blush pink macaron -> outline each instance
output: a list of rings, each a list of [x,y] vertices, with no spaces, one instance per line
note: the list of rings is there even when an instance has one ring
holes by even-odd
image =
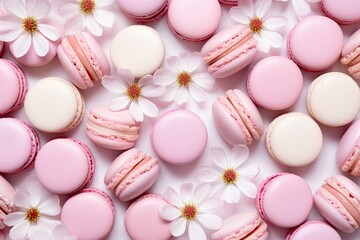
[[[66,227],[71,235],[77,236],[77,239],[84,239],[98,240],[105,239],[112,229],[115,221],[115,207],[113,201],[101,190],[93,188],[88,188],[83,190],[79,193],[73,196],[66,201],[62,209],[61,216],[61,221]]]
[[[233,239],[240,240],[267,240],[268,238],[267,224],[262,220],[256,211],[250,211],[246,212],[242,212],[231,216],[223,221],[223,225],[221,229],[218,230],[211,235],[211,239],[216,240],[229,240]]]
[[[287,235],[286,240],[308,240],[312,239],[321,240],[341,240],[341,238],[338,232],[330,226],[324,222],[323,221],[315,220],[308,220],[299,226],[291,230]]]
[[[256,206],[261,217],[267,222],[279,227],[286,228],[294,227],[305,221],[311,211],[313,204],[313,196],[310,187],[304,179],[292,173],[279,173],[270,176],[261,182],[256,198]]]
[[[157,161],[157,159],[150,156],[136,148],[132,148],[124,152],[118,157],[116,158],[108,169],[105,175],[104,180],[107,189],[114,192],[118,198],[122,201],[128,201],[135,198],[139,196],[150,188],[156,181],[160,173],[160,167]]]
[[[103,76],[110,74],[110,69],[109,62],[104,52],[96,40],[89,33],[81,32],[63,39],[57,49],[58,58],[65,71],[76,86],[81,89],[85,89],[94,85],[94,82],[101,80]]]
[[[356,23],[360,21],[360,14],[359,1],[357,0],[348,0],[344,1],[332,0],[321,0],[321,3],[320,1],[322,11],[329,17],[331,18],[340,24],[351,24]]]
[[[332,66],[339,59],[343,45],[343,32],[337,23],[331,19],[323,16],[309,16],[299,21],[291,31],[288,36],[287,43],[288,53],[292,60],[304,69],[311,71],[322,71]]]
[[[131,19],[137,22],[139,22],[146,23],[155,21],[159,19],[164,15],[166,14],[168,7],[169,1],[171,0],[137,0],[133,1],[123,0],[117,0],[121,10]]]
[[[314,199],[315,205],[317,209],[324,218],[331,224],[338,229],[346,233],[350,233],[359,228],[360,224],[360,187],[354,182],[350,179],[344,176],[340,175],[336,175],[326,179],[324,184],[318,189],[314,195]]]
[[[1,96],[0,107],[0,117],[13,112],[20,108],[23,105],[28,88],[28,83],[26,78],[22,70],[14,63],[8,60],[0,59],[0,73],[2,77],[0,84],[0,92]]]
[[[5,227],[3,223],[4,217],[9,214],[13,212],[14,208],[14,204],[13,203],[15,195],[15,190],[11,184],[4,178],[0,175],[0,229],[2,229]]]
[[[342,54],[341,63],[347,66],[348,67],[348,71],[352,76],[354,78],[358,80],[360,80],[360,29],[351,35],[351,36],[345,44],[342,50]]]
[[[35,161],[35,170],[37,177],[42,185],[53,193],[60,194],[69,194],[78,191],[89,184],[92,181],[95,168],[95,161],[92,153],[89,148],[85,144],[78,140],[73,138],[58,138],[60,139],[55,139],[45,144],[40,150]]]
[[[169,4],[168,15],[168,21],[169,27],[176,36],[183,40],[192,41],[203,41],[211,37],[217,29],[220,23],[221,17],[221,8],[220,3],[216,0],[171,0]]]
[[[254,140],[258,140],[264,133],[264,126],[262,118],[257,108],[247,95],[240,90],[235,89],[233,90],[228,90],[225,96],[218,97],[212,106],[212,116],[217,130],[227,143],[233,146],[239,144],[250,145]]]

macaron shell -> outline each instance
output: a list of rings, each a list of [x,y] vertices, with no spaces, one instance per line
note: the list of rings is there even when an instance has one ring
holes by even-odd
[[[137,0],[129,2],[130,1],[124,0],[117,0],[118,3],[122,11],[126,13],[129,17],[136,21],[143,22],[148,22],[153,21],[165,14],[168,6],[168,0]]]
[[[288,234],[286,240],[307,240],[316,238],[318,240],[341,240],[341,238],[337,232],[336,230],[335,230],[327,224],[321,221],[313,220],[309,220]]]
[[[343,64],[348,64],[348,62],[353,60],[358,54],[360,50],[360,29],[353,33],[344,45],[342,51],[342,55],[343,59],[341,60]]]
[[[4,178],[0,175],[0,221],[2,221],[6,214],[11,213],[13,210],[13,203],[15,195],[15,190],[9,182]]]
[[[328,16],[336,21],[341,24],[352,24],[360,21],[360,13],[359,2],[356,0],[348,0],[340,3],[339,1],[335,0],[323,0],[319,3],[321,3],[321,7],[324,13]]]
[[[227,5],[234,6],[238,5],[238,0],[219,0],[220,3]]]

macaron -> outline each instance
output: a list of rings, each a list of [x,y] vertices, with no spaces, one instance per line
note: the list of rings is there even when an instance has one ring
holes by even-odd
[[[258,106],[268,110],[283,110],[292,106],[298,100],[303,88],[303,76],[301,71],[297,65],[294,62],[287,58],[279,56],[271,56],[259,61],[252,70],[247,79],[247,90],[250,97]]]
[[[341,29],[337,23],[331,19],[323,16],[309,16],[299,21],[293,28],[288,36],[287,43],[288,54],[293,61],[301,67],[310,71],[322,71],[332,66],[336,62],[337,62],[342,50],[343,44],[343,34]]]
[[[86,128],[87,130],[87,135],[94,143],[98,145],[109,149],[120,150],[125,150],[133,147],[138,139],[141,123],[134,120],[130,115],[128,110],[121,111],[117,112],[110,111],[107,106],[99,105],[91,108],[87,116]]]
[[[325,222],[317,220],[308,220],[299,226],[291,230],[287,235],[286,240],[307,240],[311,239],[322,240],[341,240],[341,238],[337,231],[327,224]]]
[[[93,36],[86,32],[81,32],[74,35],[63,38],[60,45],[58,46],[57,51],[58,57],[61,64],[74,85],[81,89],[85,89],[93,86],[95,81],[100,81],[104,75],[110,75],[110,69],[109,62],[104,52],[97,41],[95,40]]]
[[[5,43],[6,42],[0,41],[0,57],[2,57],[4,55],[6,47]]]
[[[3,222],[4,218],[7,214],[12,213],[14,209],[14,205],[13,203],[15,195],[15,190],[9,182],[4,178],[0,175],[0,229],[3,229],[5,226]]]
[[[359,30],[352,34],[348,40],[345,44],[343,48],[342,53],[341,63],[347,66],[348,67],[348,71],[352,77],[358,80],[360,80],[360,28]]]
[[[61,221],[66,227],[71,235],[77,236],[77,239],[87,239],[96,240],[105,239],[112,229],[115,219],[115,207],[113,202],[103,191],[93,188],[88,188],[73,196],[67,200],[63,206],[61,214]]]
[[[322,11],[329,17],[331,18],[340,24],[351,24],[355,23],[360,22],[360,13],[359,2],[356,0],[348,0],[340,2],[341,1],[333,0],[321,0],[321,3],[320,1]]]
[[[203,152],[207,144],[208,136],[207,129],[204,123],[199,116],[189,110],[181,109],[174,109],[162,114],[153,125],[150,137],[152,146],[159,158],[167,163],[177,165],[185,165],[193,162],[199,159]]]
[[[104,180],[107,189],[114,192],[118,198],[122,201],[128,201],[133,199],[139,196],[150,188],[156,181],[160,173],[160,167],[157,161],[157,159],[150,156],[136,148],[132,148],[124,152],[113,161],[111,165],[108,169],[105,175]]]
[[[226,5],[233,6],[237,6],[238,4],[238,0],[219,0],[220,3]]]
[[[256,211],[250,211],[238,213],[229,217],[223,221],[223,226],[218,230],[211,235],[211,239],[216,240],[230,239],[245,240],[249,239],[254,240],[267,240],[268,238],[267,224],[261,219]]]
[[[293,167],[301,167],[309,164],[316,160],[320,153],[323,145],[323,137],[321,129],[313,119],[307,115],[299,112],[291,112],[279,116],[273,120],[267,128],[266,137],[266,146],[269,153],[276,162],[284,166]]]
[[[235,25],[217,33],[202,47],[201,52],[204,61],[209,65],[208,70],[215,78],[222,78],[230,76],[244,68],[253,61],[257,54],[256,41],[252,32],[248,27],[241,25]]]
[[[124,220],[125,226],[126,231],[130,237],[134,240],[167,240],[171,239],[170,222],[165,220],[160,217],[159,211],[160,207],[166,205],[167,203],[163,196],[156,194],[147,194],[138,199],[130,205],[126,211]]]
[[[21,121],[14,118],[0,118],[0,150],[1,154],[0,163],[0,172],[5,173],[18,173],[22,171],[26,170],[33,166],[35,159],[40,147],[40,144],[38,136],[32,127],[25,123]]]
[[[146,23],[155,21],[159,19],[164,15],[166,14],[168,8],[169,0],[137,0],[133,1],[121,0],[117,0],[118,3],[121,10],[131,19],[137,22]]]
[[[306,102],[308,111],[311,115],[314,118],[319,122],[327,126],[334,127],[342,126],[347,124],[354,120],[360,109],[360,89],[356,82],[349,76],[340,72],[331,72],[320,75],[309,85]]]
[[[212,106],[212,115],[216,128],[219,133],[227,143],[233,146],[240,144],[249,145],[255,140],[259,140],[264,133],[264,126],[262,118],[257,108],[247,95],[240,90],[235,89],[233,90],[228,90],[225,96],[221,96],[216,99]]]
[[[344,176],[340,175],[335,175],[326,179],[324,184],[318,189],[314,195],[314,200],[316,208],[325,219],[336,228],[344,232],[349,233],[353,232],[355,229],[359,228],[360,220],[360,187],[354,182],[348,178]]]
[[[346,131],[342,137],[338,145],[336,153],[336,162],[338,167],[344,172],[348,172],[352,175],[356,176],[360,176],[360,120],[355,121]]]
[[[49,77],[40,80],[30,89],[26,96],[24,107],[26,115],[31,124],[38,130],[49,133],[57,133],[69,131],[73,129],[81,122],[85,107],[85,103],[84,99],[76,87],[69,82],[59,78],[53,77]]]
[[[168,24],[171,31],[179,38],[183,40],[195,42],[204,41],[210,38],[214,33],[217,29],[220,23],[221,19],[221,8],[220,3],[216,0],[171,0],[169,4],[168,15]]]
[[[313,205],[313,196],[310,187],[304,179],[292,173],[278,173],[268,177],[260,184],[256,198],[256,206],[261,217],[267,222],[277,227],[288,228],[294,227],[300,224],[306,220],[310,212]]]
[[[110,53],[112,62],[116,69],[130,69],[136,78],[140,78],[153,73],[162,65],[165,54],[165,49],[164,44],[160,35],[155,29],[144,25],[132,25],[121,30],[114,38],[111,44]]]
[[[22,70],[14,63],[8,60],[0,59],[0,73],[2,77],[0,84],[0,92],[1,96],[0,107],[0,117],[6,115],[15,111],[23,105],[24,101],[28,88],[28,83],[26,78]]]
[[[95,168],[95,162],[94,157],[87,145],[76,139],[72,138],[59,138],[48,142],[41,148],[36,158],[35,165],[35,171],[38,179],[42,185],[50,191],[57,194],[69,194],[78,191],[88,185],[92,181]]]

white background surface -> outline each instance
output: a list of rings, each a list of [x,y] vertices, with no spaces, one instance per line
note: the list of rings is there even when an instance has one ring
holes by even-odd
[[[217,79],[213,92],[209,92],[206,102],[198,105],[192,101],[179,107],[191,110],[200,116],[207,126],[209,138],[207,146],[200,160],[188,166],[172,166],[160,161],[161,167],[161,174],[156,183],[148,192],[163,193],[166,187],[170,186],[178,190],[181,184],[187,180],[197,184],[196,174],[200,166],[211,165],[210,149],[215,146],[223,147],[227,152],[232,148],[224,142],[216,130],[211,115],[211,106],[216,97],[229,89],[238,88],[246,91],[245,84],[246,77],[249,71],[256,62],[267,56],[260,53],[255,61],[247,68],[237,74],[225,79]],[[348,126],[337,128],[331,128],[320,125],[324,135],[324,146],[320,155],[314,163],[308,166],[300,168],[291,168],[283,167],[275,163],[267,152],[265,146],[264,137],[250,146],[250,158],[245,164],[258,163],[261,170],[255,181],[258,185],[261,180],[274,173],[286,171],[297,174],[306,179],[314,192],[323,183],[324,179],[332,175],[341,173],[335,165],[335,153],[338,141]],[[95,145],[88,139],[85,133],[85,118],[79,127],[70,132],[62,134],[45,134],[38,131],[43,146],[47,141],[60,137],[74,137],[88,144],[94,154],[96,162],[96,169],[94,179],[90,186],[103,190],[110,195],[116,206],[116,219],[114,227],[107,239],[113,240],[118,239],[130,239],[126,233],[123,223],[124,214],[129,203],[120,202],[114,195],[107,191],[102,181],[106,170],[111,163],[121,152],[102,148]],[[183,51],[188,52],[199,51],[204,43],[189,43],[178,39],[169,31],[165,16],[161,20],[148,25],[158,30],[163,38],[166,49],[166,58],[173,55],[177,55]],[[57,59],[44,67],[36,68],[22,67],[25,72],[31,88],[39,79],[52,76],[69,79],[63,71]],[[302,95],[293,107],[285,111],[272,112],[260,109],[266,128],[272,119],[284,112],[297,111],[307,113],[305,103],[307,88],[311,81],[322,73],[311,73],[303,71],[305,81]],[[114,2],[112,10],[116,12],[116,23],[112,29],[107,29],[102,37],[98,39],[107,56],[109,56],[109,46],[114,35],[124,27],[135,23],[125,17]],[[81,91],[86,99],[86,114],[92,106],[100,104],[108,104],[115,96],[105,90],[99,82],[93,88]],[[290,22],[282,31],[283,36],[287,36],[287,34],[297,20],[291,3],[274,2],[269,15],[286,15]],[[151,155],[155,156],[150,141],[150,135],[151,127],[155,119],[146,118],[142,125],[140,136],[136,146]],[[224,217],[237,212],[249,209],[255,209],[255,201],[247,198],[243,195],[239,203],[234,205],[225,205],[224,210],[220,215]],[[34,169],[20,174],[4,175],[17,188],[27,177],[34,174]],[[269,226],[270,240],[279,240],[284,239],[288,230]],[[218,31],[235,24],[228,15],[229,8],[222,6],[222,12],[223,16]],[[352,32],[359,28],[360,24],[342,26],[346,40]],[[268,54],[287,56],[286,49],[286,40],[281,49],[274,49]],[[347,240],[360,239],[360,230],[352,234],[342,234],[342,239]],[[177,107],[176,103],[168,104],[158,104],[161,113]],[[22,108],[11,116],[28,122]],[[346,68],[339,63],[327,71],[341,71],[346,73]],[[308,219],[322,219],[314,207]],[[313,4],[313,14],[321,14],[318,4]],[[8,50],[3,58],[13,59]],[[359,178],[351,177],[355,182],[360,183]],[[61,201],[62,205],[68,196],[64,196]],[[180,239],[188,239],[186,234]],[[116,73],[112,66],[112,74]],[[356,119],[360,119],[359,114]]]

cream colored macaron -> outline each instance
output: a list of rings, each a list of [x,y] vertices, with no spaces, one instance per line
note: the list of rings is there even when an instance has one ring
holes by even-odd
[[[307,96],[307,108],[312,117],[321,123],[327,126],[334,127],[342,126],[347,124],[354,120],[360,109],[360,89],[356,82],[349,76],[343,73],[337,72],[331,72],[319,76],[309,85]]]

